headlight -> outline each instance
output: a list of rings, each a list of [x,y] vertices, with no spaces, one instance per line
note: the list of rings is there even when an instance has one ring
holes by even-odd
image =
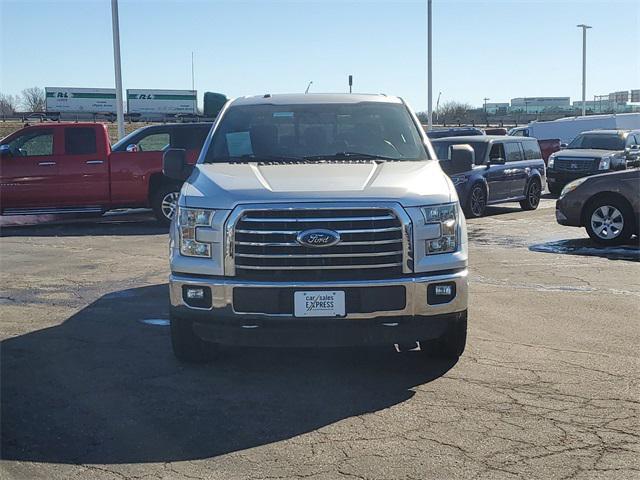
[[[454,186],[458,186],[458,185],[466,183],[468,181],[468,177],[464,175],[456,175],[451,177],[452,183],[453,181]]]
[[[560,198],[564,197],[565,195],[574,190],[584,182],[588,179],[588,177],[584,177],[579,179],[578,179],[571,182],[566,185],[562,190],[560,196]]]
[[[197,227],[210,227],[215,210],[184,208],[186,207],[179,207],[177,219],[177,227],[179,235],[180,253],[185,256],[211,258],[211,244],[196,241],[196,231]]]
[[[455,252],[458,247],[458,228],[457,207],[456,203],[423,207],[421,209],[426,224],[440,224],[440,237],[435,239],[426,240],[425,252],[428,254],[437,254]]]
[[[547,169],[548,168],[553,168],[554,166],[555,156],[553,153],[548,159]]]
[[[610,168],[610,163],[613,156],[607,156],[601,158],[599,164],[598,170],[609,170]]]

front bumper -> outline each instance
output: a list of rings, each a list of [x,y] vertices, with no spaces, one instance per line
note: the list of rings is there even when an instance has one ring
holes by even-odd
[[[364,281],[346,281],[326,283],[308,282],[288,283],[245,281],[232,278],[190,276],[173,273],[170,278],[171,315],[176,317],[193,320],[195,332],[204,339],[222,344],[252,346],[323,346],[378,345],[394,343],[403,343],[440,337],[453,322],[459,321],[466,315],[468,296],[467,269],[454,272],[442,272],[406,278]],[[281,291],[287,299],[292,290],[335,290],[344,289],[347,293],[347,311],[343,318],[298,318],[285,308],[276,313],[271,309],[267,314],[255,308],[251,312],[239,311],[234,304],[234,289],[253,289],[269,289],[276,296]],[[362,292],[377,287],[404,287],[405,302],[390,301],[396,307],[388,310],[374,310],[352,307],[358,302],[349,302],[349,292]],[[195,308],[188,305],[183,297],[183,286],[203,286],[211,289],[211,308]],[[449,302],[431,305],[426,302],[429,284],[455,283],[455,295]]]
[[[547,169],[547,182],[550,184],[562,185],[563,186],[574,180],[588,176],[595,175],[601,173],[607,173],[604,171],[591,171],[571,172],[567,172],[563,171],[559,172],[552,170]]]

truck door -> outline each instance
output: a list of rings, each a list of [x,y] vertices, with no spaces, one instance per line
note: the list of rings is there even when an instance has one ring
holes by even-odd
[[[58,187],[60,191],[62,206],[87,207],[106,207],[109,202],[109,181],[107,152],[108,146],[104,144],[104,136],[98,136],[96,127],[90,126],[69,126],[64,129],[64,155],[60,155],[59,166]]]
[[[505,154],[504,145],[501,143],[494,143],[491,147],[489,154],[490,164],[485,174],[489,189],[488,202],[498,201],[508,197],[509,193],[508,180],[505,173]]]
[[[31,209],[41,207],[55,207],[58,200],[55,184],[58,173],[58,157],[55,150],[59,148],[59,140],[55,134],[55,130],[51,128],[31,128],[14,137],[7,140],[2,144],[8,146],[8,150],[0,157],[0,206],[6,215],[8,209]]]

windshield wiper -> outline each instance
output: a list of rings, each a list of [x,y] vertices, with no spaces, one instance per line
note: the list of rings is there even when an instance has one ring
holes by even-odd
[[[229,156],[222,159],[216,159],[216,163],[228,162],[233,163],[256,162],[283,161],[302,161],[305,159],[302,157],[289,156],[277,155],[265,155],[245,154],[238,156]]]
[[[336,152],[335,154],[323,155],[305,156],[304,159],[307,160],[336,160],[343,159],[380,160],[387,160],[391,161],[400,160],[400,158],[394,157],[390,157],[358,152],[346,151],[344,152]]]

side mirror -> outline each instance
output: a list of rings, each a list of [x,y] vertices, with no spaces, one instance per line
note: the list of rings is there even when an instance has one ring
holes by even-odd
[[[472,147],[466,144],[454,145],[450,147],[450,165],[451,165],[449,173],[453,174],[465,172],[472,170],[475,162],[475,153]]]
[[[128,144],[126,148],[126,152],[130,153],[134,153],[139,151],[138,145],[136,144]]]
[[[567,143],[560,143],[560,149],[566,149],[568,145]]]
[[[163,171],[164,175],[172,179],[183,181],[187,179],[194,168],[186,163],[186,151],[183,149],[169,148],[163,155]]]
[[[9,158],[13,156],[12,152],[9,145],[0,145],[0,158]]]

